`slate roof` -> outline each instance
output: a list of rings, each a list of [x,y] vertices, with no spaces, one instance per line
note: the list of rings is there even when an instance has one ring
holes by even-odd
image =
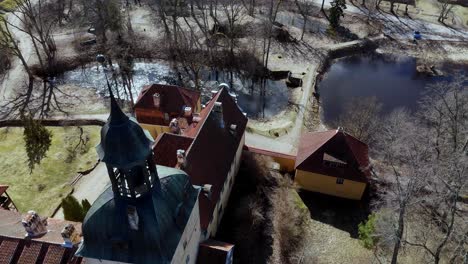
[[[108,120],[101,130],[101,143],[96,147],[100,160],[113,167],[124,168],[128,168],[142,162],[147,158],[151,151],[152,139],[148,132],[143,130],[137,122],[137,121],[125,115],[118,105],[112,93],[110,97],[111,103],[111,111]]]
[[[194,110],[200,98],[200,92],[192,90],[178,86],[157,84],[154,84],[149,86],[145,86],[142,90],[136,102],[134,108],[157,109],[154,105],[152,96],[157,92],[160,94],[161,102],[159,110],[163,112],[172,113],[177,113],[181,112],[183,107],[186,106],[192,107]]]
[[[186,151],[192,143],[194,139],[189,137],[168,133],[164,133],[159,135],[154,145],[153,146],[154,160],[156,164],[169,167],[174,167],[177,163],[177,158],[176,153],[178,149],[182,149]]]
[[[192,186],[187,175],[183,171],[163,166],[156,166],[161,184],[160,188],[153,188],[150,195],[134,201],[119,199],[114,199],[113,193],[110,187],[98,197],[87,214],[83,224],[84,241],[80,246],[77,255],[92,258],[134,263],[170,263],[186,224],[195,204],[199,191]],[[126,209],[128,205],[135,206],[139,217],[139,228],[137,232],[129,228]]]
[[[229,172],[246,127],[247,119],[243,114],[226,89],[221,89],[218,93],[204,109],[204,117],[195,130],[191,130],[192,135],[196,133],[196,136],[187,153],[187,168],[185,170],[190,177],[193,184],[197,185],[212,184],[212,189],[211,200],[204,195],[200,195],[199,199],[200,211],[200,221],[203,229],[207,228],[212,218],[214,209],[220,197],[221,191]],[[215,102],[221,102],[223,111],[224,128],[220,127],[220,122],[216,118],[216,114],[212,110]],[[234,135],[229,129],[231,124],[237,125],[236,132]]]
[[[30,239],[25,239],[25,230],[21,223],[22,215],[17,212],[0,209],[0,263],[8,263],[13,264],[20,263],[31,264],[29,263],[43,264],[63,264],[67,263],[74,264],[78,264],[82,263],[82,258],[73,256],[77,248],[65,248],[61,246],[63,240],[60,233],[64,226],[70,223],[73,223],[78,232],[81,232],[81,224],[79,223],[50,218],[48,220],[48,233],[41,237]]]
[[[296,159],[295,168],[301,170],[352,180],[362,182],[367,182],[370,175],[368,152],[368,146],[362,142],[345,132],[333,130],[328,131],[303,134],[300,141],[298,153]],[[346,168],[335,168],[324,165],[323,161],[324,155],[329,155],[347,163]]]

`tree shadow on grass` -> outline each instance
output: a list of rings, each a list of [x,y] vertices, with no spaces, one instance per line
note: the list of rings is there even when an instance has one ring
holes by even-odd
[[[370,212],[369,205],[366,198],[360,201],[351,200],[327,195],[318,193],[302,190],[298,193],[310,212],[311,218],[315,220],[332,226],[338,229],[348,232],[352,238],[358,238],[358,224],[366,220]]]

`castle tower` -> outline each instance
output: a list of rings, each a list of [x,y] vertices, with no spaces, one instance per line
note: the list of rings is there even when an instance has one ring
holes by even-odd
[[[120,108],[111,91],[110,95],[111,111],[107,122],[103,127],[101,131],[101,141],[97,148],[98,155],[101,161],[105,162],[112,185],[112,189],[115,197],[130,200],[137,199],[144,196],[150,192],[155,187],[159,186],[159,180],[153,158],[151,146],[153,140],[149,134],[141,128],[137,121],[124,114]]]

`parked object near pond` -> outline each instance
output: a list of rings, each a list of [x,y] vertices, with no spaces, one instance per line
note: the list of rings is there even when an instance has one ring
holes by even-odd
[[[420,31],[415,31],[413,36],[415,40],[421,40],[422,37]]]
[[[370,175],[370,164],[368,156],[368,146],[362,142],[345,132],[341,127],[336,130],[332,130],[323,132],[307,133],[302,136],[299,144],[299,148],[295,164],[295,181],[302,189],[315,192],[356,200],[360,200],[367,186]]]

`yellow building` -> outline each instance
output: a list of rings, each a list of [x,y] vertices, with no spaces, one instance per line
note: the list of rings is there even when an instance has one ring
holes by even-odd
[[[370,165],[368,155],[368,146],[339,128],[334,130],[304,134],[301,138],[295,164],[295,181],[302,189],[340,197],[349,199],[360,200],[367,186],[370,175]]]

